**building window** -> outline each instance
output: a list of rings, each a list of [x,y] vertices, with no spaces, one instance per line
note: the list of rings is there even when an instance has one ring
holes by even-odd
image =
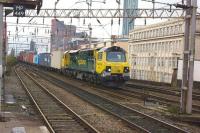
[[[170,46],[169,41],[167,41],[165,42],[166,48],[166,52],[170,52]]]
[[[172,29],[172,33],[174,36],[175,32],[175,26],[173,26]]]
[[[169,63],[168,62],[168,67],[172,67],[171,57],[169,57],[168,61]]]
[[[161,58],[161,67],[164,67],[164,60],[165,62],[164,58]]]
[[[164,36],[168,35],[167,34],[167,27],[165,27],[164,30]]]
[[[163,36],[163,28],[160,28],[160,32],[159,36]]]
[[[177,59],[178,58],[174,57],[172,59],[172,66],[173,68],[177,68]]]
[[[158,53],[158,42],[154,45],[156,45],[155,48]]]
[[[154,39],[155,35],[155,30],[153,28],[152,32],[152,36]]]
[[[169,43],[169,52],[172,52],[173,50],[173,44],[171,40]]]
[[[173,35],[173,26],[170,26],[169,29],[169,34],[172,35]]]
[[[151,36],[153,39],[154,35],[154,30],[151,30]]]
[[[170,34],[169,27],[167,27],[166,32],[167,32],[166,35],[169,35]]]
[[[160,51],[166,52],[164,50],[165,46],[165,42],[162,42],[161,45],[161,47]]]
[[[139,39],[141,39],[141,32],[139,32]]]
[[[179,33],[182,33],[182,26],[183,25],[179,24],[179,31],[178,29]]]

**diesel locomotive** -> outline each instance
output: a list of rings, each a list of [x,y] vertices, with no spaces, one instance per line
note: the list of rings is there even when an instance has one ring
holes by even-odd
[[[69,76],[78,78],[79,79],[89,81],[91,82],[104,84],[110,86],[119,86],[124,84],[130,78],[129,73],[130,72],[129,67],[128,59],[126,51],[120,47],[114,46],[110,47],[107,47],[95,49],[89,49],[75,50],[67,51],[63,54],[62,65],[62,72]]]

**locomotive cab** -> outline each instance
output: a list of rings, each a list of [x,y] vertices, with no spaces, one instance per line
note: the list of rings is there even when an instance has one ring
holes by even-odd
[[[129,67],[128,61],[127,54],[125,50],[121,48],[116,46],[113,46],[108,48],[104,48],[100,49],[97,53],[96,66],[96,72],[100,75],[101,79],[103,82],[107,82],[112,81],[116,83],[119,82],[124,82],[130,79],[129,72],[130,72]],[[118,82],[115,82],[116,81]]]

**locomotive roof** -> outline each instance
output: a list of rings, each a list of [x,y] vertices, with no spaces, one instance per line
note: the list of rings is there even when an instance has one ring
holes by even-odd
[[[80,50],[70,50],[69,53],[75,53],[79,51]]]
[[[91,51],[95,49],[90,48],[85,48],[87,49],[82,49],[79,51]]]
[[[70,52],[70,50],[69,50],[68,50],[63,53],[65,54]]]
[[[109,47],[105,47],[101,48],[98,52],[104,52],[112,50],[118,50],[126,52],[123,48],[116,46],[113,46]]]

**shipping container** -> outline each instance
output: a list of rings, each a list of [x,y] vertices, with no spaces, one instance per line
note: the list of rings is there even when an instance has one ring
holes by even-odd
[[[39,61],[38,56],[40,56],[36,54],[35,56],[34,54],[34,62],[33,60],[34,64],[39,64]]]
[[[26,56],[28,57],[26,58],[28,63],[33,63],[34,52],[28,52]]]
[[[28,57],[27,54],[28,56],[27,52],[24,52],[23,57],[23,61],[26,62],[28,61]]]
[[[51,55],[51,67],[58,69],[61,69],[62,62],[63,52],[59,50],[57,51],[53,51]]]
[[[16,58],[20,61],[24,61],[24,56],[25,52],[23,51],[22,50],[19,54],[18,58]]]
[[[48,53],[42,53],[38,55],[38,61],[39,65],[46,66],[50,66],[51,62],[51,56],[50,55],[52,54]]]

